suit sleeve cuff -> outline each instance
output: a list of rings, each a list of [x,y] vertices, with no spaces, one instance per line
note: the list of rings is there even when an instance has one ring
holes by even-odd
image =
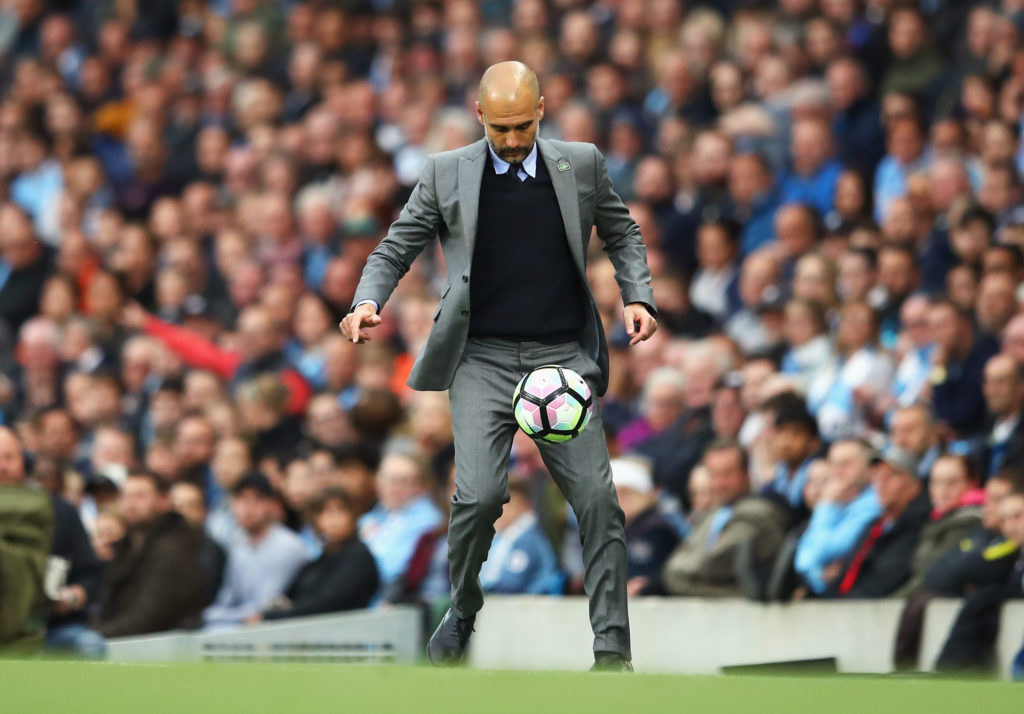
[[[351,309],[350,312],[353,311],[360,306],[364,304],[372,304],[379,313],[380,309],[380,306],[375,300],[369,299],[364,299],[355,304]]]

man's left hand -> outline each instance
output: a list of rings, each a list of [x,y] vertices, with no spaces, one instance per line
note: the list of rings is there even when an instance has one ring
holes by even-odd
[[[643,303],[630,303],[624,307],[624,318],[626,330],[631,339],[630,347],[651,337],[657,329],[657,322]]]

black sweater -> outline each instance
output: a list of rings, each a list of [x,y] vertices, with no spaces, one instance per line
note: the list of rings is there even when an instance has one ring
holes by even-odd
[[[379,586],[379,577],[374,558],[368,549],[358,538],[354,536],[336,545],[327,547],[318,559],[305,565],[299,572],[285,594],[292,604],[286,609],[268,611],[263,615],[266,620],[290,618],[364,608],[370,603]]]
[[[478,226],[472,262],[470,290],[470,336],[491,336],[544,341],[571,341],[584,326],[583,297],[579,278],[576,272],[556,194],[542,157],[538,155],[536,177],[524,180],[496,174],[490,156],[484,169],[480,196]]]

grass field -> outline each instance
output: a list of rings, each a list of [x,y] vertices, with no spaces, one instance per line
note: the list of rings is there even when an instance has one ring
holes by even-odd
[[[539,673],[431,669],[424,667],[345,666],[282,664],[211,664],[129,665],[42,661],[1,661],[0,666],[0,712],[7,714],[63,713],[84,714],[186,714],[213,712],[220,714],[294,714],[312,712],[433,712],[485,714],[599,713],[644,714],[656,712],[684,712],[696,714],[889,714],[918,714],[1019,714],[1024,711],[1024,687],[1008,683],[854,677],[772,677],[750,676],[695,677],[635,674]]]

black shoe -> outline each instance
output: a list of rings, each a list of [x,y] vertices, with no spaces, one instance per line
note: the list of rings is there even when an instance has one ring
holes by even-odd
[[[623,672],[627,672],[631,673],[634,671],[630,660],[617,653],[611,653],[601,652],[595,654],[595,662],[590,671]]]
[[[475,615],[468,618],[459,618],[449,609],[428,642],[426,650],[429,661],[436,666],[462,663],[471,635],[474,630]]]

